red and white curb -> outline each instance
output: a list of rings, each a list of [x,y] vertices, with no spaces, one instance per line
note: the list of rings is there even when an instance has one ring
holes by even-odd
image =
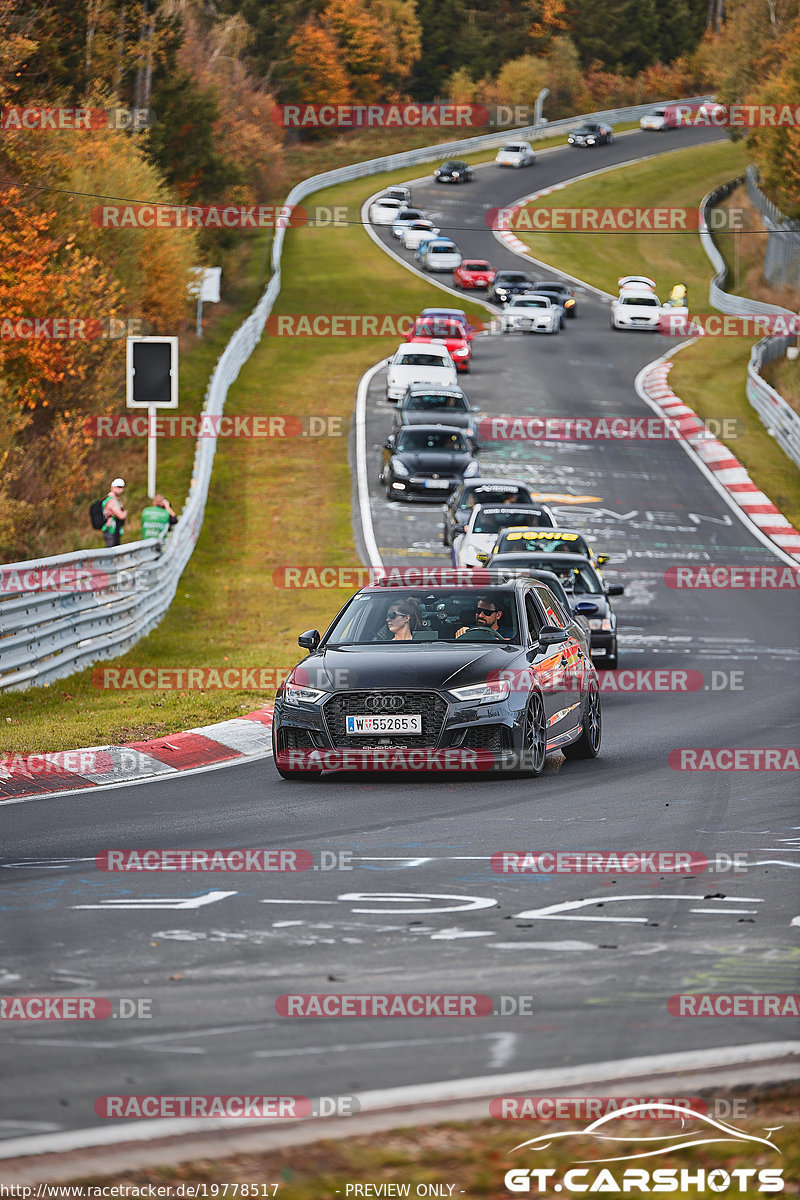
[[[172,776],[183,772],[227,764],[239,759],[262,757],[272,752],[271,742],[273,707],[269,706],[230,720],[145,741],[137,741],[122,745],[98,746],[63,752],[0,757],[0,804],[31,797],[132,783]]]
[[[656,406],[677,425],[680,434],[733,504],[758,528],[762,541],[768,539],[786,556],[800,563],[800,533],[751,479],[746,469],[726,445],[712,437],[700,417],[674,393],[666,380],[673,364],[670,360],[661,358],[646,366],[637,379],[637,389],[652,405]]]

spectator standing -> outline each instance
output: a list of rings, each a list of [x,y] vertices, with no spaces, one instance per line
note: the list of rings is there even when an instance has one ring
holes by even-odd
[[[109,493],[102,502],[103,512],[105,523],[102,528],[106,547],[109,548],[119,546],[128,512],[122,505],[121,499],[125,486],[125,480],[118,476],[112,482]]]
[[[143,510],[141,520],[141,534],[142,540],[155,537],[165,537],[171,527],[177,522],[178,518],[168,501],[160,494],[156,494],[153,498],[153,503]]]

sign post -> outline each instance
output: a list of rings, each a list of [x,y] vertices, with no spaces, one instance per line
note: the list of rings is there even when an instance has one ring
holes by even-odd
[[[189,294],[197,296],[196,336],[202,338],[202,307],[204,301],[218,303],[220,298],[221,267],[197,267],[191,269],[193,279],[188,286]]]
[[[148,468],[147,491],[151,501],[156,492],[157,440],[155,426],[158,408],[178,408],[178,337],[128,337],[126,345],[126,404],[128,408],[148,409]]]

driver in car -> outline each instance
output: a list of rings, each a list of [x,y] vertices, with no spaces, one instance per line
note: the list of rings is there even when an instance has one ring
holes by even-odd
[[[454,637],[458,638],[465,634],[470,628],[488,628],[492,630],[505,640],[509,640],[510,635],[508,630],[501,625],[503,613],[502,607],[496,606],[495,602],[491,597],[479,596],[476,601],[476,620],[474,626],[462,626],[456,633]]]

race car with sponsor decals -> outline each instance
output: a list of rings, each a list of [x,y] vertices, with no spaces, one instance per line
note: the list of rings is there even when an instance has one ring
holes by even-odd
[[[556,523],[552,512],[547,505],[539,503],[525,506],[510,504],[476,506],[465,525],[454,525],[452,533],[453,563],[458,566],[478,567],[487,559],[500,534],[507,528],[534,527],[554,528]]]
[[[479,477],[472,479],[466,479],[455,491],[445,508],[442,538],[444,546],[451,545],[455,525],[465,525],[469,518],[474,507],[480,504],[502,505],[507,503],[527,506],[534,503],[527,484],[523,481],[516,479],[506,479],[499,477]]]
[[[571,553],[586,557],[597,566],[609,561],[607,555],[596,555],[593,549],[582,534],[575,530],[568,530],[557,528],[554,521],[553,528],[542,530],[523,528],[506,527],[498,535],[491,548],[492,554],[497,554],[530,551],[541,553]]]

